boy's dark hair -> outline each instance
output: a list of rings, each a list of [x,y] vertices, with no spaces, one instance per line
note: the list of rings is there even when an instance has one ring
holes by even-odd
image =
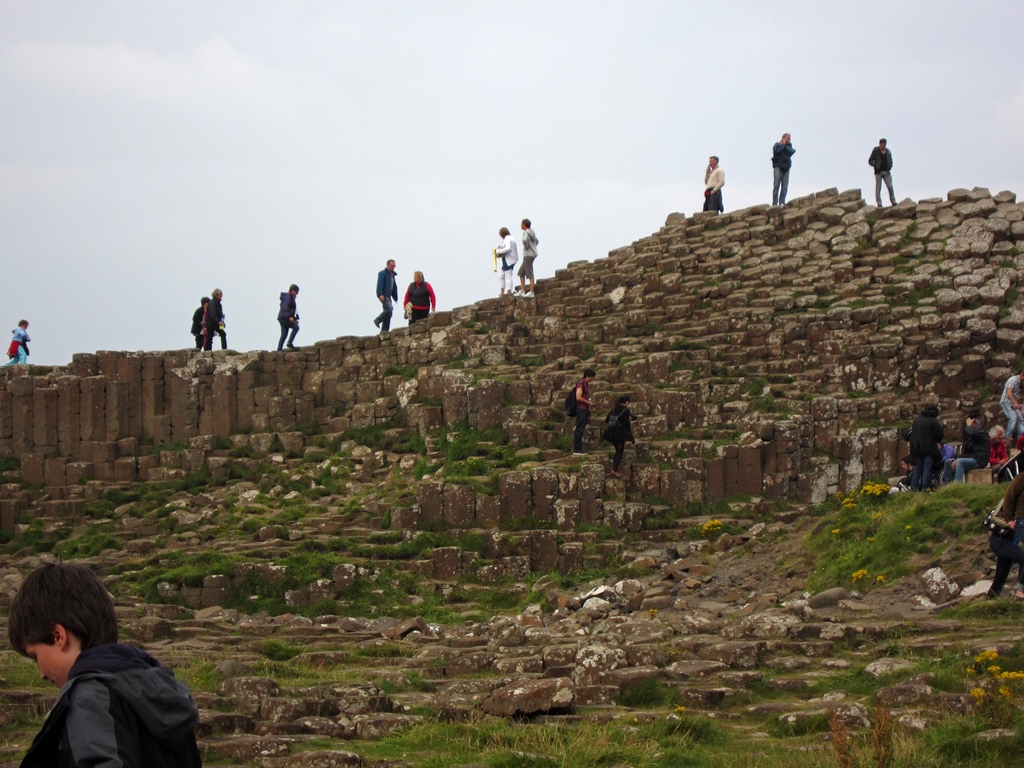
[[[628,395],[623,395],[619,397],[617,401],[619,405],[624,405],[629,402],[630,402],[630,399]]]
[[[201,305],[209,304],[211,300],[210,297],[204,296],[201,299]]]
[[[532,224],[530,220],[526,218],[525,217],[522,221],[522,225],[524,225],[528,228],[529,228],[533,225]]]
[[[291,284],[289,290],[290,292],[293,291],[297,293],[300,290],[298,285],[294,284]]]
[[[504,237],[510,236],[510,232],[507,228],[503,227],[499,230],[499,236]]]
[[[23,319],[19,321],[18,326],[21,327],[25,327],[29,325],[28,321],[24,319]]]
[[[596,377],[596,371],[590,368],[586,368],[584,372],[584,377],[588,377],[592,378]]]
[[[116,643],[118,639],[118,626],[112,598],[91,570],[81,565],[48,564],[39,567],[28,576],[11,604],[8,616],[8,640],[14,649],[24,656],[28,644],[43,643],[51,646],[54,642],[53,629],[59,623],[80,641],[82,650],[106,644]]]

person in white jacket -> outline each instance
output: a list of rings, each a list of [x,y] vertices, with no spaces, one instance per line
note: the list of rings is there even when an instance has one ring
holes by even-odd
[[[496,267],[500,266],[499,275],[500,296],[505,295],[506,291],[511,294],[513,290],[514,265],[518,262],[518,250],[517,245],[508,228],[502,227],[499,231],[499,236],[503,238],[502,243],[495,250],[496,258]]]

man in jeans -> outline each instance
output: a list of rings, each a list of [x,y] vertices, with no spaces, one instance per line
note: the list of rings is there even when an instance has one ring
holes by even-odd
[[[788,188],[788,183],[792,162],[792,156],[795,152],[791,142],[791,137],[789,133],[784,133],[779,142],[774,143],[772,160],[773,172],[773,205],[785,205]]]
[[[395,269],[396,261],[388,260],[385,268],[378,273],[376,293],[382,305],[382,312],[373,320],[374,324],[384,332],[389,332],[394,303],[398,298]]]
[[[1000,402],[1002,408],[1007,419],[1006,436],[1014,447],[1018,439],[1024,432],[1024,416],[1022,416],[1022,403],[1024,403],[1024,371],[1012,376],[1005,382]]]
[[[892,153],[887,150],[887,139],[881,138],[878,146],[873,149],[869,159],[869,164],[874,168],[875,178],[875,189],[876,205],[880,208],[882,207],[881,192],[881,186],[884,180],[891,204],[896,205],[893,186],[891,178],[891,171],[893,164]]]
[[[959,456],[952,460],[948,460],[944,463],[943,476],[943,482],[948,483],[952,482],[963,483],[967,472],[973,469],[983,468],[988,465],[990,456],[990,436],[980,423],[982,413],[978,410],[972,410],[967,417],[962,432],[962,444]]]
[[[583,449],[583,438],[586,427],[589,422],[592,407],[595,403],[591,398],[590,383],[596,376],[596,372],[589,368],[584,371],[583,377],[578,381],[575,388],[577,411],[573,445],[574,449],[574,455],[586,455]]]

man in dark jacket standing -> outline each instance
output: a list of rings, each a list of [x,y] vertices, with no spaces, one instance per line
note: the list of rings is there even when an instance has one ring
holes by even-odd
[[[201,305],[195,310],[192,320],[191,332],[195,339],[195,349],[202,350],[204,343],[204,324],[207,308],[210,301],[209,297],[204,296],[201,300]]]
[[[382,312],[373,320],[374,324],[384,332],[389,332],[394,303],[398,298],[395,267],[396,263],[394,260],[388,260],[385,268],[378,273],[376,294],[382,305]]]
[[[876,205],[881,208],[882,204],[880,193],[883,180],[887,189],[891,204],[896,205],[893,186],[890,173],[893,165],[892,153],[887,150],[887,139],[881,138],[878,146],[873,149],[869,158],[869,164],[874,168]]]
[[[962,431],[962,444],[960,454],[957,458],[945,461],[943,475],[943,482],[948,483],[952,481],[959,483],[964,482],[966,472],[974,469],[986,467],[989,463],[990,453],[990,437],[988,433],[980,423],[981,411],[974,410],[969,413]]]
[[[909,439],[910,453],[916,459],[911,479],[910,490],[915,491],[925,490],[929,487],[933,466],[940,457],[938,444],[942,441],[944,429],[938,418],[938,408],[934,405],[926,405],[913,423]]]
[[[287,347],[295,350],[294,341],[299,329],[296,297],[300,288],[295,284],[291,284],[289,291],[280,293],[280,307],[278,316],[281,332],[277,349],[281,351],[287,338]]]
[[[791,137],[789,133],[785,133],[773,146],[772,164],[773,168],[773,205],[785,205],[788,188],[788,184],[792,161],[792,155],[796,152],[791,142]]]

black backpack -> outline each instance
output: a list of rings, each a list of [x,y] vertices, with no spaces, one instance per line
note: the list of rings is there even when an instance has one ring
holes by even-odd
[[[578,410],[578,405],[576,395],[577,386],[575,384],[565,398],[564,409],[566,416],[571,417],[577,416]]]

